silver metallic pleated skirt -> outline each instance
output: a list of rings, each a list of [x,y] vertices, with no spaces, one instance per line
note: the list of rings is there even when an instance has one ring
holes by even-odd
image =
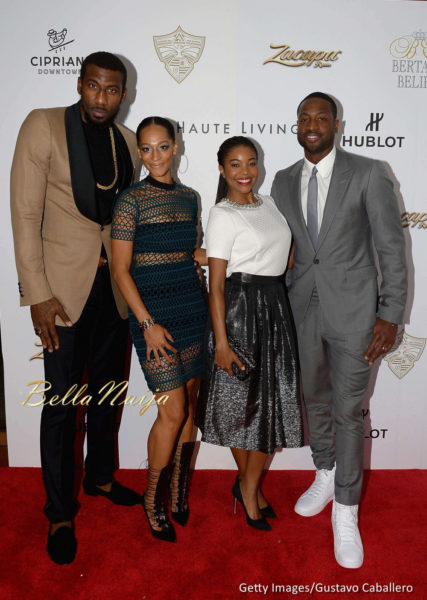
[[[235,376],[230,376],[214,363],[215,339],[210,318],[208,324],[204,346],[204,366],[195,422],[202,432],[202,441],[228,447],[272,453],[275,448],[290,447],[299,447],[303,445],[303,434],[296,346],[294,338],[293,327],[286,291],[282,277],[261,276],[234,272],[225,282],[226,326],[228,336],[238,341],[240,346],[255,359],[256,368],[243,382]]]

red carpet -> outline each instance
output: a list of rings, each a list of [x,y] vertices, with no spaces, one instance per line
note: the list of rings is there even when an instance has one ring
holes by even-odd
[[[268,533],[255,531],[247,527],[241,506],[233,516],[231,489],[235,473],[230,471],[195,471],[192,484],[190,521],[185,529],[176,524],[178,544],[163,543],[152,538],[140,507],[116,507],[103,498],[80,495],[82,506],[76,520],[78,554],[72,565],[60,567],[51,562],[45,550],[48,523],[40,513],[44,500],[40,469],[0,468],[1,502],[0,600],[176,600],[229,600],[250,598],[347,599],[360,598],[422,600],[427,598],[426,569],[426,519],[427,471],[366,471],[360,519],[361,532],[365,547],[365,563],[359,571],[340,568],[334,561],[329,505],[321,515],[310,518],[299,517],[291,510],[298,496],[312,480],[312,473],[307,471],[270,471],[264,483],[264,492],[280,517],[272,522],[273,531]],[[145,471],[120,471],[119,480],[141,492],[145,484]],[[256,586],[250,591],[238,591],[241,584]],[[397,585],[412,586],[413,590],[398,591]],[[314,584],[313,593],[305,591]],[[266,595],[261,585],[268,588]]]

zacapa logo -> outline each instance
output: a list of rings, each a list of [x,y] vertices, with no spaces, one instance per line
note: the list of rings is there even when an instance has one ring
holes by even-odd
[[[393,58],[392,63],[392,72],[397,74],[397,87],[402,88],[414,88],[427,89],[427,32],[420,30],[407,35],[400,36],[392,41],[389,48],[389,52]]]
[[[262,64],[275,63],[285,66],[292,67],[299,67],[304,66],[308,67],[313,66],[316,68],[331,67],[333,62],[338,61],[338,55],[343,52],[340,50],[305,50],[301,49],[297,50],[292,49],[289,45],[284,43],[282,44],[270,43],[270,48],[276,50],[274,54],[265,60]]]
[[[47,54],[38,56],[32,56],[30,60],[31,65],[37,68],[38,75],[74,75],[78,76],[80,72],[80,68],[83,61],[83,57],[75,56],[71,56],[66,53],[69,45],[75,41],[74,39],[67,40],[68,29],[64,27],[61,31],[51,28],[46,33],[48,44]]]
[[[402,227],[407,228],[407,227],[427,230],[427,212],[410,212],[404,211],[406,212],[401,213],[401,217]]]
[[[389,148],[402,148],[405,136],[381,135],[380,129],[383,127],[384,113],[372,112],[364,128],[364,133],[357,135],[343,135],[341,142],[342,147],[366,147]]]
[[[388,365],[391,371],[400,379],[407,375],[410,370],[414,367],[416,361],[420,360],[426,345],[426,338],[419,338],[409,335],[406,331],[402,331],[398,335],[392,351],[385,356],[384,360],[388,362]]]
[[[153,40],[156,52],[161,62],[163,62],[168,73],[174,78],[177,83],[181,83],[192,71],[196,62],[198,62],[203,52],[205,41],[205,37],[188,34],[180,26],[174,31],[166,35],[153,36]]]

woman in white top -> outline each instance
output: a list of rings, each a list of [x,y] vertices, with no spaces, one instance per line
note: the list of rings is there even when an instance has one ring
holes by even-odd
[[[298,447],[303,445],[303,437],[296,350],[283,275],[287,265],[291,241],[291,233],[286,221],[270,197],[253,193],[258,174],[256,146],[247,138],[239,136],[225,140],[218,152],[219,169],[221,174],[216,205],[211,209],[206,234],[206,242],[209,267],[209,296],[210,318],[205,343],[205,363],[195,423],[202,429],[202,441],[230,447],[239,470],[232,491],[234,498],[243,505],[248,525],[257,529],[272,530],[267,520],[276,516],[259,488],[259,482],[267,456],[279,447]]]

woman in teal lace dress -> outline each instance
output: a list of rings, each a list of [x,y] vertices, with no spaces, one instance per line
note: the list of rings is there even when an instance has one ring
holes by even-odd
[[[171,163],[177,148],[174,129],[169,121],[160,117],[148,117],[141,122],[137,130],[137,137],[140,157],[150,175],[123,192],[115,205],[112,227],[113,275],[129,307],[130,327],[133,341],[150,391],[169,398],[158,406],[158,415],[148,436],[148,484],[143,499],[143,505],[153,536],[168,541],[176,541],[175,532],[168,516],[167,492],[170,480],[171,514],[176,522],[185,525],[188,518],[188,471],[194,448],[191,438],[193,418],[192,396],[202,369],[202,345],[207,315],[207,310],[194,260],[206,265],[205,251],[195,248],[197,237],[197,197],[193,190],[172,180]]]

